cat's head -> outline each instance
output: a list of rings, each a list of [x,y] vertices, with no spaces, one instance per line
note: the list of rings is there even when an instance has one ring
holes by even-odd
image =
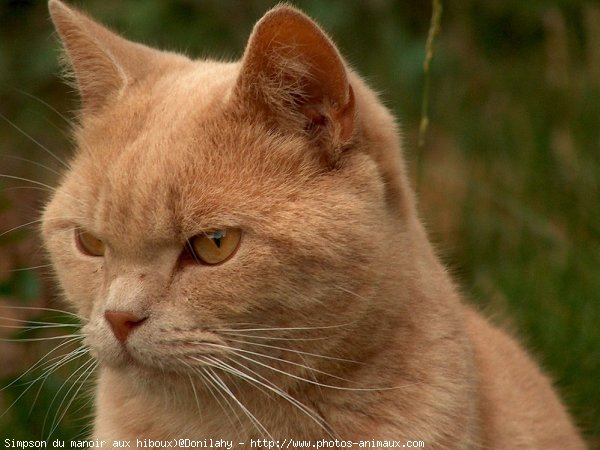
[[[43,235],[66,298],[84,319],[87,342],[102,365],[127,373],[196,375],[203,365],[230,358],[266,374],[276,375],[263,364],[298,373],[307,365],[322,367],[325,361],[359,360],[383,340],[377,334],[393,324],[396,312],[390,312],[390,291],[396,296],[411,250],[407,229],[416,225],[412,197],[405,180],[393,119],[371,91],[348,68],[335,46],[316,24],[296,9],[286,6],[271,10],[256,24],[240,63],[196,60],[129,42],[56,0],[50,0],[50,9],[83,102],[75,137],[77,149],[70,169],[44,212]]]

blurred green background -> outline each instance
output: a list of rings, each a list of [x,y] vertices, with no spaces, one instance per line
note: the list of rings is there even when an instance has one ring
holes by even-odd
[[[430,129],[420,157],[416,143],[424,81],[422,65],[432,5],[423,0],[307,1],[293,2],[325,26],[351,64],[366,78],[401,121],[411,176],[418,188],[422,215],[440,252],[467,296],[515,332],[553,378],[593,448],[600,445],[600,3],[590,1],[503,0],[446,2],[431,72]],[[46,149],[65,159],[70,154],[69,125],[60,115],[71,118],[79,103],[75,91],[61,83],[57,61],[58,46],[43,0],[0,0],[0,137],[0,274],[0,338],[43,337],[47,330],[22,332],[8,326],[20,323],[6,319],[56,321],[56,314],[9,308],[13,305],[61,308],[34,224],[4,234],[9,229],[36,220],[49,190],[40,185],[5,176],[20,177],[55,186],[61,166]],[[232,59],[240,56],[253,23],[276,2],[219,0],[93,0],[74,3],[133,40],[198,56]],[[27,386],[44,372],[40,368],[0,393],[0,438],[47,438],[55,418],[59,418],[76,388],[67,393],[74,378],[63,384],[78,365],[63,368],[35,385],[9,408]],[[60,340],[13,344],[0,341],[0,387],[22,374]],[[50,438],[72,438],[86,432],[90,403],[81,391]]]

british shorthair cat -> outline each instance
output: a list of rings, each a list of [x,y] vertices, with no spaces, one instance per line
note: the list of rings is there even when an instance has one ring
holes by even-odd
[[[43,215],[43,236],[64,295],[82,319],[85,342],[99,365],[92,439],[115,440],[226,439],[241,447],[270,448],[294,438],[323,447],[392,443],[433,449],[584,448],[584,444],[549,381],[516,342],[464,303],[429,242],[419,218],[403,161],[396,123],[371,89],[350,69],[330,39],[313,21],[292,6],[282,5],[266,13],[253,30],[241,61],[192,60],[182,54],[160,51],[126,40],[57,0],[49,0],[50,11],[83,103],[75,134],[76,154]]]

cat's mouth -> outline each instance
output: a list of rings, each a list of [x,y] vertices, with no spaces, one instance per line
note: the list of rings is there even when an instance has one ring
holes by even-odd
[[[171,336],[174,332],[162,334],[160,332],[153,336],[145,333],[122,342],[115,339],[108,343],[104,340],[103,345],[91,345],[93,355],[101,365],[105,365],[117,370],[141,372],[145,374],[154,372],[162,374],[168,373],[188,376],[190,373],[197,372],[199,368],[209,366],[213,360],[222,358],[225,354],[229,353],[229,347],[224,340],[212,333],[207,332],[199,333],[195,332],[193,336]]]

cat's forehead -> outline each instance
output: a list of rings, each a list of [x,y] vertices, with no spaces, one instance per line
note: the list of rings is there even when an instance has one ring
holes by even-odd
[[[178,135],[182,139],[194,133],[194,129],[199,122],[207,123],[212,119],[221,115],[222,109],[226,105],[239,70],[238,64],[207,61],[186,61],[186,63],[163,71],[155,71],[142,80],[132,82],[131,86],[122,92],[119,97],[100,113],[88,120],[84,117],[82,136],[88,146],[93,147],[95,152],[110,152],[117,151],[139,140],[148,142],[154,140],[164,140]]]
[[[188,70],[177,75],[177,86],[171,86],[169,75],[147,86],[147,92],[137,98],[126,98],[103,118],[83,128],[80,134],[80,148],[73,176],[79,179],[77,184],[88,183],[86,204],[96,222],[123,235],[129,226],[133,231],[150,224],[157,235],[171,235],[191,223],[197,227],[226,225],[239,219],[239,215],[260,217],[274,204],[283,202],[301,188],[302,183],[320,168],[303,154],[304,139],[280,136],[260,123],[236,118],[228,108],[228,96],[235,78],[235,65],[216,65],[208,66],[209,75]]]

